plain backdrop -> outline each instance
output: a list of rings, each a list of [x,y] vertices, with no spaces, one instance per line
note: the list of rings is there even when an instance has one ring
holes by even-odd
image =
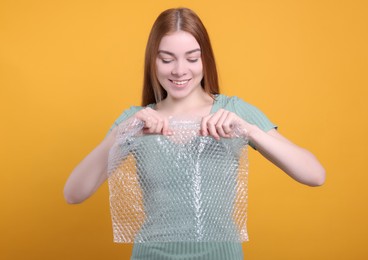
[[[368,81],[367,1],[349,0],[317,0],[181,1],[173,0],[139,1],[107,0],[103,1],[79,0],[51,1],[1,0],[0,5],[0,120],[1,124],[0,167],[1,180],[0,199],[0,259],[79,259],[129,259],[132,245],[113,244],[107,186],[106,182],[95,195],[81,205],[66,205],[62,192],[66,179],[76,164],[101,141],[116,118],[130,105],[140,105],[144,51],[150,27],[160,12],[171,7],[185,6],[195,10],[206,25],[212,41],[219,70],[222,93],[229,95],[236,95],[259,108],[279,127],[279,131],[294,142],[312,151],[327,169],[327,180],[324,186],[316,188],[304,186],[294,181],[254,151],[250,150],[248,226],[250,241],[244,244],[245,260],[285,260],[368,259],[367,235],[368,199],[367,183]]]

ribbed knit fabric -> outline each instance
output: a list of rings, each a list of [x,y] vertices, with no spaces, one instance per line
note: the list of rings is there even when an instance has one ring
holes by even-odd
[[[231,97],[226,96],[221,94],[215,95],[215,100],[210,113],[214,113],[222,108],[231,112],[233,112],[251,124],[257,125],[261,129],[266,132],[276,127],[258,108],[246,102],[235,96]],[[130,117],[140,110],[144,108],[140,106],[132,106],[127,110],[126,110],[119,116],[111,127],[109,132],[123,121]],[[153,108],[154,108],[155,104],[151,104],[147,106]]]
[[[131,259],[134,260],[205,260],[239,260],[243,259],[243,255],[241,243],[229,242],[149,242],[145,243],[135,243]],[[236,97],[229,97],[222,95],[216,95],[214,103],[210,113],[214,113],[222,108],[231,112],[233,112],[251,124],[257,125],[261,129],[266,132],[276,127],[259,109],[251,105]],[[114,123],[110,130],[110,131],[123,121],[132,116],[144,107],[137,106],[133,106],[122,114]],[[151,104],[149,107],[154,108],[155,104]],[[250,143],[252,147],[254,146]]]
[[[243,260],[243,253],[241,243],[223,242],[168,242],[166,243],[138,243],[134,245],[133,252],[131,260],[179,260]]]

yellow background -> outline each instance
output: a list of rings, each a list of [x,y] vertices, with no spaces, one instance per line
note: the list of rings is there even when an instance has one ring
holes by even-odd
[[[212,1],[141,1],[107,0],[103,1],[77,0],[54,1],[2,0],[0,4],[0,72],[1,172],[0,259],[129,259],[131,245],[113,244],[106,184],[91,198],[81,205],[71,206],[64,202],[62,192],[65,181],[76,164],[103,139],[110,126],[123,110],[140,102],[144,48],[151,25],[159,13],[169,7],[187,6],[195,10],[203,20],[211,37],[218,65],[223,93],[238,96],[260,108],[278,125],[280,132],[298,144],[313,151],[327,169],[327,184],[318,188],[310,188],[295,182],[255,152],[250,152],[249,227],[250,242],[244,244],[245,258],[251,260],[286,259],[368,259],[367,233],[368,228],[367,113],[368,7],[365,1],[292,0]]]

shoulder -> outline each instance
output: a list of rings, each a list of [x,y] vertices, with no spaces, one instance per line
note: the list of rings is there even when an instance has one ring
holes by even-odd
[[[144,108],[141,106],[132,106],[129,108],[124,110],[115,121],[114,124],[114,125],[118,125],[122,122],[129,118],[137,112]]]
[[[260,111],[256,106],[252,105],[251,104],[236,96],[228,96],[220,94],[215,96],[215,99],[216,111],[221,108],[228,110],[235,113],[240,114],[246,113],[248,114],[255,113],[259,111]]]
[[[139,111],[145,108],[145,107],[139,106],[131,106],[131,107],[123,111],[120,115],[114,122],[109,131],[109,132],[121,123],[129,118]],[[150,105],[146,106],[149,107],[153,108],[154,106],[154,104],[150,104]]]
[[[253,110],[252,109],[256,110],[259,109],[247,102],[236,96],[228,96],[220,94],[215,96],[215,103],[219,110],[221,108],[226,109],[232,112],[236,112],[236,110],[240,108]]]
[[[220,94],[215,97],[214,112],[222,108],[236,114],[243,119],[252,124],[254,124],[261,128],[262,130],[267,131],[277,127],[276,125],[272,123],[264,113],[257,107],[251,104],[236,96],[228,96]]]

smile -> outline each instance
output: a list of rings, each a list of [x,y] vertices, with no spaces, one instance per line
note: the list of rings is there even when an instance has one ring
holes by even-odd
[[[169,80],[176,85],[183,85],[189,82],[189,80],[183,80],[179,81],[175,80]]]

